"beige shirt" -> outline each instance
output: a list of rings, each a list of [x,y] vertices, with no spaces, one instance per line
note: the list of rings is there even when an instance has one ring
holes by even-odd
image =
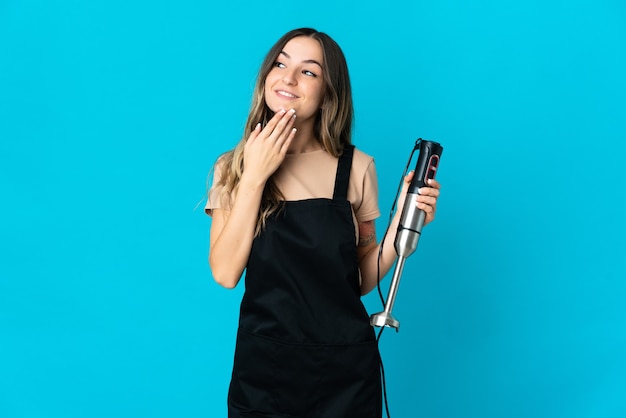
[[[323,150],[294,154],[287,154],[284,161],[274,175],[275,182],[287,201],[294,201],[315,198],[327,198],[331,199],[333,195],[338,159]],[[355,148],[353,159],[347,198],[351,202],[355,224],[375,219],[380,216],[378,204],[378,189],[377,178],[374,161],[372,157]],[[223,192],[222,187],[215,186],[221,175],[219,160],[215,168],[213,184],[210,190],[205,210],[207,214],[211,216],[211,210],[216,208],[228,210],[227,202],[222,202],[220,197]]]

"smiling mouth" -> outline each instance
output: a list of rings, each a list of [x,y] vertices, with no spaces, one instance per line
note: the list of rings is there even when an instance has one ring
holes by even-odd
[[[299,97],[291,93],[281,90],[277,90],[276,93],[281,96],[284,97],[294,99]]]

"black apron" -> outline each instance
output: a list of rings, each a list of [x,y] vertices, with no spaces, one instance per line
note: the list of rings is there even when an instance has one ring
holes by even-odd
[[[333,199],[317,198],[298,201],[287,201],[281,211],[269,219],[264,230],[253,242],[245,279],[246,289],[242,300],[233,371],[228,398],[228,417],[303,418],[380,418],[382,414],[379,354],[374,332],[369,323],[369,317],[361,301],[354,225],[350,203],[346,198],[352,161],[353,149],[350,145],[339,159]]]

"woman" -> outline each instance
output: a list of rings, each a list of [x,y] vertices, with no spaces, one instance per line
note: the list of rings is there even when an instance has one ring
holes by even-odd
[[[375,287],[378,281],[379,245],[376,241],[374,219],[379,216],[376,174],[373,159],[351,146],[352,100],[347,64],[340,48],[327,34],[306,28],[289,31],[269,51],[260,69],[243,138],[236,147],[218,160],[206,210],[212,216],[209,261],[215,281],[227,288],[236,286],[245,269],[245,293],[242,300],[233,371],[228,400],[229,417],[380,417],[382,409],[378,351],[374,333],[360,298]],[[426,224],[433,219],[440,185],[434,181],[422,191],[415,204],[426,212]],[[392,266],[396,256],[392,239],[388,239],[380,254],[380,277],[384,276]],[[412,175],[408,174],[401,196],[402,201]],[[390,231],[395,231],[399,216],[395,215]]]

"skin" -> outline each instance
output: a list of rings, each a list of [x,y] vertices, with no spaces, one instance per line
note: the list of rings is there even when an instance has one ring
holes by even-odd
[[[322,69],[323,55],[319,41],[306,37],[296,37],[287,43],[265,81],[265,102],[276,113],[264,128],[258,125],[247,140],[244,151],[244,168],[237,195],[230,210],[214,209],[212,215],[209,261],[214,278],[221,285],[228,288],[234,288],[241,278],[250,254],[257,220],[252,214],[258,213],[265,184],[282,163],[287,153],[298,153],[320,149],[321,145],[314,135],[314,120],[322,102],[324,87],[324,75]],[[377,275],[379,246],[376,239],[374,220],[358,223],[359,241],[357,248],[361,278],[361,293],[366,294],[375,287],[378,281]],[[420,195],[416,199],[416,206],[426,212],[425,225],[434,219],[440,184],[434,180],[419,191]],[[384,242],[380,263],[381,278],[390,270],[396,258],[392,236]],[[402,207],[413,173],[406,176],[398,207]],[[401,213],[396,213],[389,231],[396,231]]]
[[[298,132],[287,152],[292,153],[304,152],[321,148],[320,144],[313,136],[313,129],[316,116],[320,108],[323,97],[324,85],[324,75],[321,65],[323,61],[323,54],[319,42],[309,37],[296,37],[288,42],[277,59],[274,67],[267,76],[265,82],[265,102],[272,111],[277,112],[283,109],[293,110],[297,116],[295,124]]]

